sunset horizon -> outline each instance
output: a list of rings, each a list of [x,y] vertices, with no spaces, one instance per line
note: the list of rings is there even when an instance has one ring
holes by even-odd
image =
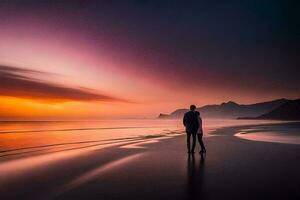
[[[281,98],[294,99],[299,98],[299,71],[295,63],[288,59],[282,51],[294,51],[290,43],[282,44],[282,39],[293,34],[278,28],[286,25],[277,23],[283,13],[278,11],[280,4],[273,3],[273,7],[263,7],[269,16],[262,16],[259,10],[255,10],[255,5],[236,5],[232,8],[227,8],[225,4],[218,5],[224,8],[220,14],[209,15],[209,10],[221,9],[210,4],[197,5],[202,11],[200,15],[191,16],[198,11],[189,4],[184,5],[185,9],[172,4],[141,3],[103,3],[92,1],[84,6],[79,2],[45,5],[34,1],[19,4],[4,0],[1,4],[0,43],[0,99],[2,103],[0,107],[1,118],[75,118],[109,118],[124,118],[129,117],[152,118],[161,113],[168,113],[178,108],[187,108],[191,103],[200,106],[231,101],[246,104],[268,101]],[[257,13],[257,17],[251,16],[245,11],[253,8]],[[231,10],[236,10],[238,18],[233,18]],[[252,22],[250,26],[243,24],[244,20]],[[152,16],[155,23],[149,23]],[[156,15],[151,15],[155,9]],[[169,8],[173,12],[166,12]],[[114,12],[109,10],[114,7]]]
[[[0,0],[0,200],[169,200],[227,200],[280,199],[299,200],[300,162],[300,99],[299,12],[297,3],[289,0],[229,0],[223,1],[193,0]]]

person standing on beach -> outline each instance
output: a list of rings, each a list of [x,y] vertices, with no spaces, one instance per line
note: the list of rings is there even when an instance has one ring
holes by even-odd
[[[187,143],[188,153],[194,153],[196,142],[196,138],[197,132],[199,128],[199,122],[197,114],[195,113],[196,107],[195,105],[191,105],[190,107],[190,111],[189,111],[184,114],[183,123],[185,127],[187,135]],[[190,146],[190,139],[192,135],[193,144],[192,142],[192,149]]]
[[[203,134],[202,123],[202,119],[200,115],[200,112],[196,111],[195,112],[198,117],[199,125],[199,127],[197,133],[197,138],[201,148],[201,151],[198,153],[204,154],[202,153],[206,153],[206,149],[203,142]]]

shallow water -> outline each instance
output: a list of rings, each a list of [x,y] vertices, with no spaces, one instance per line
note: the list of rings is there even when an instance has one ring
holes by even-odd
[[[252,126],[254,127],[238,130],[240,131],[234,135],[238,137],[244,139],[256,141],[270,142],[277,143],[296,144],[300,144],[300,122],[296,123],[295,121],[295,123],[285,124],[270,125],[256,126]]]
[[[73,149],[90,149],[107,147],[129,143],[134,141],[143,143],[145,139],[171,137],[184,133],[184,128],[181,120],[135,119],[130,120],[110,120],[88,121],[38,121],[0,122],[1,129],[0,132],[0,161],[3,159],[19,157],[31,155],[38,155],[42,153],[57,152]],[[266,124],[272,121],[238,120],[229,120],[203,119],[204,137],[212,136],[209,132],[218,128],[222,127],[239,125],[260,124]],[[280,121],[275,122],[273,120],[272,123],[280,123]],[[246,137],[252,137],[250,134]]]
[[[144,148],[143,153],[121,158],[103,165],[96,166],[94,169],[82,174],[78,174],[75,179],[62,187],[58,192],[64,192],[73,188],[86,183],[104,173],[108,169],[139,158],[140,155],[147,152],[147,148],[145,144],[154,143],[173,137],[184,134],[184,128],[181,120],[117,120],[85,121],[51,122],[47,121],[33,122],[0,122],[0,174],[6,176],[0,176],[0,188],[10,184],[12,189],[22,180],[30,182],[31,177],[39,176],[44,174],[50,169],[55,171],[57,166],[61,171],[60,164],[65,163],[67,168],[73,167],[67,164],[72,161],[76,163],[75,166],[79,166],[86,167],[89,163],[90,158],[97,159],[102,157],[101,153],[104,147],[118,147],[123,150],[128,149]],[[203,119],[204,133],[204,137],[214,137],[216,134],[209,134],[214,130],[222,127],[239,126],[250,125],[248,129],[242,130],[248,134],[241,134],[248,137],[247,139],[260,140],[258,135],[263,135],[270,132],[278,134],[285,133],[285,129],[291,129],[291,127],[284,125],[279,121],[229,120]],[[286,137],[291,138],[299,135],[299,126],[293,129]],[[285,138],[281,138],[281,142],[288,140]],[[271,137],[279,138],[273,135]]]
[[[48,153],[59,152],[76,149],[81,152],[87,150],[98,149],[132,142],[154,137],[160,137],[168,135],[172,135],[181,134],[182,130],[181,124],[174,120],[167,121],[155,120],[102,120],[100,121],[49,121],[5,122],[1,122],[0,141],[0,161],[4,159],[43,154]]]

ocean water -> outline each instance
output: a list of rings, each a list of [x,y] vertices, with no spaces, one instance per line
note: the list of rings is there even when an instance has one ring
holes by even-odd
[[[173,120],[162,121],[160,120],[101,120],[97,121],[39,121],[17,122],[1,122],[0,141],[0,150],[5,150],[30,147],[35,146],[51,145],[58,144],[87,142],[85,143],[94,142],[107,141],[131,139],[137,139],[142,137],[170,135],[179,133],[182,129],[181,125],[179,121]]]
[[[176,136],[184,133],[184,128],[182,124],[182,120],[137,119],[132,119],[128,120],[109,120],[87,121],[12,121],[0,122],[1,129],[0,132],[0,161],[4,160],[49,153],[61,152],[67,150],[81,150],[96,149],[120,145],[127,145],[133,142],[151,142],[153,139],[158,140]],[[270,125],[257,129],[256,131],[255,127],[250,130],[243,130],[235,136],[237,136],[243,139],[248,139],[262,141],[266,140],[271,141],[289,143],[297,143],[299,135],[299,126],[293,129],[293,134],[290,134],[291,128],[283,125],[280,129],[273,130]],[[204,137],[213,136],[208,133],[220,127],[233,126],[250,125],[278,124],[283,123],[279,121],[255,120],[229,120],[203,119]]]
[[[242,139],[245,139],[255,141],[270,142],[275,143],[296,144],[300,144],[300,122],[292,122],[290,123],[269,124],[261,125],[254,125],[249,128],[242,128],[234,135]]]

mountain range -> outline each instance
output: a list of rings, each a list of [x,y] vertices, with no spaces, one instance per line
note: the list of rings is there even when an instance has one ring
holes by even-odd
[[[244,119],[280,119],[282,118],[287,119],[292,118],[290,119],[295,119],[300,114],[299,109],[299,100],[289,100],[282,98],[284,99],[279,99],[271,101],[245,105],[243,104],[238,104],[232,101],[231,101],[217,105],[208,105],[201,107],[196,108],[201,114],[202,117],[209,118],[218,118],[237,119],[235,118]],[[157,118],[164,119],[171,119],[182,118],[185,112],[186,112],[190,109],[178,109],[173,112],[169,114],[160,114]]]
[[[267,113],[261,115],[257,117],[251,118],[249,119],[272,119],[277,120],[275,119],[282,120],[300,120],[300,99],[296,99],[298,100],[290,100],[283,104],[271,111]]]

